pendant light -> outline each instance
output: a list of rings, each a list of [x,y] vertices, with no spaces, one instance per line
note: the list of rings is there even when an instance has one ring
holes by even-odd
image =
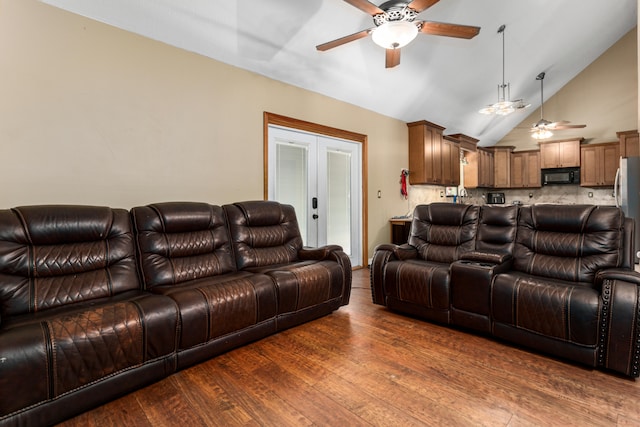
[[[493,114],[505,116],[512,113],[519,109],[529,108],[530,104],[525,105],[522,99],[511,101],[510,98],[510,84],[505,82],[505,37],[504,35],[506,26],[503,24],[498,29],[497,33],[502,35],[502,83],[498,85],[498,102],[487,106],[479,110],[479,113],[490,115]]]

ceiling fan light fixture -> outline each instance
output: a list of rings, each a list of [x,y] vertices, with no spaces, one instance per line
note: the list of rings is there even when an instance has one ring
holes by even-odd
[[[372,40],[378,45],[386,49],[398,49],[410,43],[418,34],[418,28],[414,23],[406,21],[391,21],[383,23],[372,31]]]
[[[552,132],[547,129],[543,128],[539,128],[539,129],[534,130],[531,135],[534,139],[541,140],[550,138],[553,134]]]

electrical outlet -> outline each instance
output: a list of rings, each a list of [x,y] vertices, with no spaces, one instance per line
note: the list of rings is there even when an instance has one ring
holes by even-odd
[[[593,192],[588,192],[588,196],[589,198],[593,198]]]

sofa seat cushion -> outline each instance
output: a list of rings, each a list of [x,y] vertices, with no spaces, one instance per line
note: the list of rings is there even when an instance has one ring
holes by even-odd
[[[276,290],[272,280],[267,275],[238,272],[167,285],[157,285],[152,288],[153,292],[169,296],[176,302],[180,310],[182,325],[182,331],[179,348],[181,350],[204,344],[214,339],[255,325],[275,318],[277,305],[276,298]]]
[[[341,301],[345,274],[341,265],[335,261],[329,260],[316,261],[312,260],[306,260],[268,266],[251,268],[247,270],[256,273],[262,273],[271,277],[276,286],[278,298],[278,314],[290,313],[302,310],[331,301]]]
[[[598,333],[600,305],[599,293],[596,289],[580,284],[520,273],[507,273],[496,276],[492,287],[491,303],[494,322],[511,326],[518,329],[569,343],[593,347],[598,344]]]
[[[100,380],[104,380],[117,374],[163,358],[173,361],[162,365],[156,377],[161,378],[173,372],[175,365],[176,345],[179,329],[179,319],[176,304],[170,299],[159,295],[139,294],[129,299],[95,301],[80,307],[72,305],[65,310],[50,310],[37,316],[22,316],[0,330],[0,391],[0,418],[15,411],[56,399],[72,391],[87,387]]]

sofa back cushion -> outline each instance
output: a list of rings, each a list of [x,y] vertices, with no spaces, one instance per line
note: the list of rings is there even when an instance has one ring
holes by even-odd
[[[409,239],[409,244],[417,248],[421,258],[428,261],[448,263],[458,260],[461,254],[474,249],[478,220],[479,206],[447,203],[433,203],[428,205],[420,205],[415,207]]]
[[[302,247],[302,241],[294,208],[290,205],[281,204],[274,201],[247,201],[223,206],[228,218],[232,241],[238,269],[257,267],[289,263],[298,260],[298,252]]]
[[[518,214],[518,206],[490,206],[486,205],[481,207],[476,240],[476,250],[481,251],[487,251],[513,254],[515,244]]]
[[[608,206],[576,205],[536,205],[521,208],[520,213],[514,257],[514,269],[531,274],[576,282],[593,283],[596,272],[601,269],[621,266],[623,262],[623,239],[624,215],[620,208]]]
[[[113,295],[129,290],[140,289],[136,268],[135,251],[129,213],[125,210],[105,207],[52,205],[20,207],[0,211],[0,313],[2,318],[41,311],[65,305]]]
[[[157,285],[172,285],[235,271],[235,264],[230,244],[225,215],[221,207],[204,203],[190,202],[167,202],[135,207],[131,211],[136,232],[137,247],[139,254],[140,269],[145,286],[149,289]]]

